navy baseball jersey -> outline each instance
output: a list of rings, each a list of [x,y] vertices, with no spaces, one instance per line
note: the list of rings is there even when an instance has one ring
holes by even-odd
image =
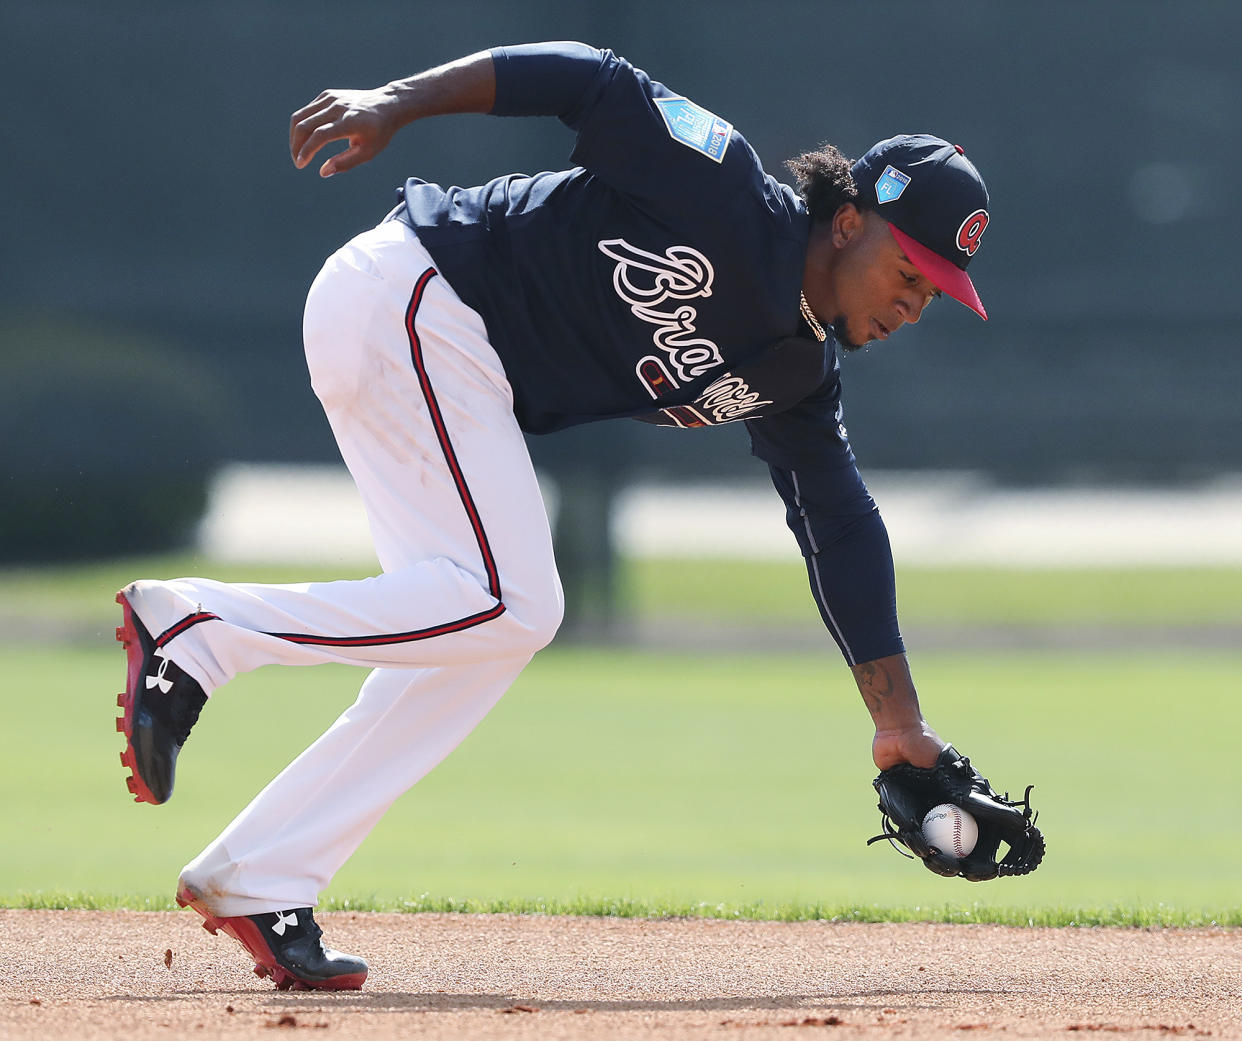
[[[900,652],[891,557],[886,531],[858,473],[841,418],[839,365],[832,336],[823,344],[809,336],[798,307],[811,219],[797,192],[766,174],[753,149],[726,119],[675,93],[610,52],[567,42],[495,49],[496,116],[556,115],[577,134],[571,170],[501,177],[475,188],[447,188],[410,178],[396,217],[411,225],[461,299],[481,315],[514,392],[514,411],[523,430],[539,434],[598,419],[635,418],[688,428],[745,420],[755,455],[767,463],[808,566],[812,592],[828,627],[850,665]]]

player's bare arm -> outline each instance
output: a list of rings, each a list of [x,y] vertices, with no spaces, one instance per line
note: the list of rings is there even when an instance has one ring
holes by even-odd
[[[326,160],[320,168],[320,176],[325,178],[367,162],[385,148],[396,132],[413,121],[435,115],[490,112],[495,101],[495,76],[491,55],[486,50],[419,74],[372,89],[331,89],[321,92],[312,102],[292,114],[290,125],[290,153],[297,168],[304,169],[325,145],[338,140],[348,140],[348,148]]]
[[[851,670],[864,701],[874,721],[876,732],[873,741],[873,758],[877,767],[882,770],[902,762],[921,767],[931,767],[946,744],[923,718],[906,655],[898,654],[853,666]]]

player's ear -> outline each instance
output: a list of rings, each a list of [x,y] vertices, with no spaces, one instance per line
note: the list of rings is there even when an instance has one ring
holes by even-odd
[[[863,231],[863,217],[861,211],[852,203],[844,203],[838,208],[832,220],[832,229],[833,243],[838,249],[843,248]]]

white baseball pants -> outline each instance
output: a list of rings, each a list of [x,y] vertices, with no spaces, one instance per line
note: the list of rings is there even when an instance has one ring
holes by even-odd
[[[318,895],[395,799],[438,764],[475,727],[560,624],[563,602],[546,514],[523,438],[512,410],[512,391],[479,315],[460,301],[411,229],[394,219],[358,236],[329,258],[309,291],[303,331],[311,379],[364,503],[383,573],[365,580],[293,585],[227,584],[200,578],[138,583],[132,603],[143,623],[164,643],[171,658],[210,692],[239,673],[270,664],[304,665],[337,662],[373,667],[355,702],[330,729],[271,782],[210,846],[184,869],[182,878],[218,916],[234,916],[316,904]]]

